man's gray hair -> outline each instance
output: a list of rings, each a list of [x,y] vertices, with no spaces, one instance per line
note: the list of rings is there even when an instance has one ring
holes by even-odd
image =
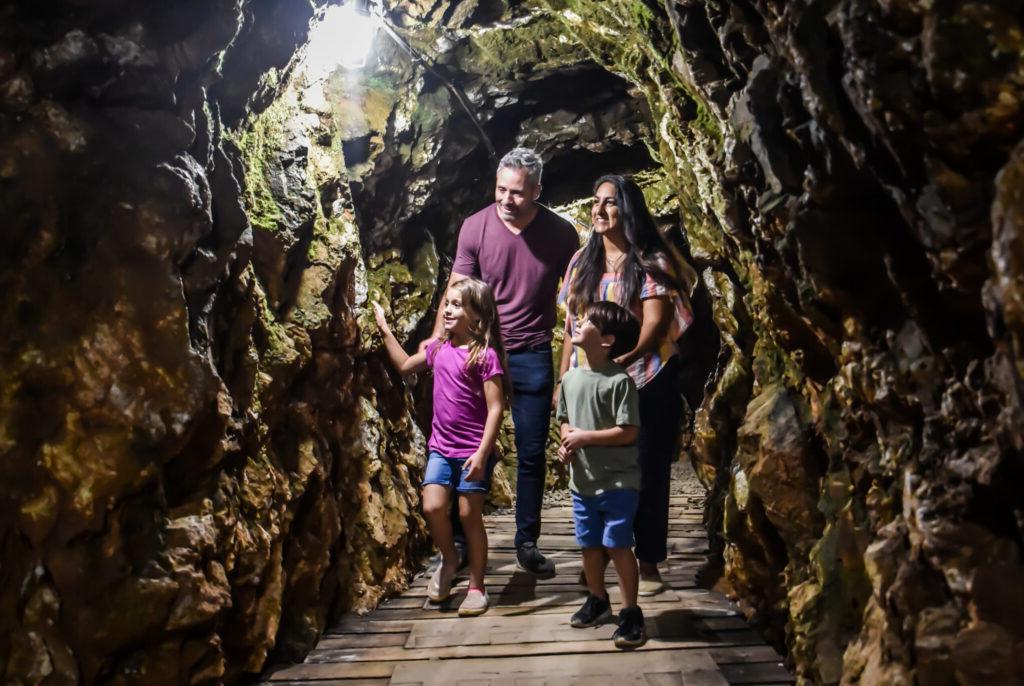
[[[499,172],[502,168],[519,169],[525,170],[528,178],[532,184],[537,185],[541,183],[543,168],[543,161],[537,153],[530,149],[521,147],[517,147],[509,151],[500,161],[498,167]]]

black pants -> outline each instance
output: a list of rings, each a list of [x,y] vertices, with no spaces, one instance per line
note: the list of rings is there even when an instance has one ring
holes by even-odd
[[[670,359],[654,378],[639,391],[639,411],[641,424],[638,441],[641,482],[639,504],[634,523],[637,559],[643,563],[657,564],[667,558],[668,519],[671,473],[671,466],[677,457],[683,409],[679,380],[679,361],[677,356]]]

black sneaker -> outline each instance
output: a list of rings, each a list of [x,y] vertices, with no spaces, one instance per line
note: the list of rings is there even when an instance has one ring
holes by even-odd
[[[611,611],[609,599],[607,597],[602,598],[588,593],[586,600],[578,611],[571,618],[570,623],[571,627],[580,628],[596,626],[605,622],[611,618]]]
[[[619,625],[612,637],[616,647],[623,649],[635,648],[644,644],[647,639],[643,614],[639,607],[621,608],[619,615]]]
[[[555,576],[556,572],[554,563],[545,557],[537,548],[535,543],[531,542],[527,542],[517,548],[517,560],[519,568],[524,571],[528,572],[539,578],[546,579]]]

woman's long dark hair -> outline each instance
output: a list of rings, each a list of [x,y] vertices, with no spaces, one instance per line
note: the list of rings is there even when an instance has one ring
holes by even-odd
[[[628,307],[639,297],[646,274],[658,283],[688,296],[696,282],[696,273],[661,235],[647,207],[642,191],[632,179],[612,174],[599,177],[594,185],[594,193],[603,183],[611,183],[615,188],[615,201],[629,247],[622,265],[623,280],[621,305]],[[605,252],[602,237],[593,231],[577,262],[576,276],[570,290],[569,307],[576,312],[584,312],[595,298],[605,266]]]

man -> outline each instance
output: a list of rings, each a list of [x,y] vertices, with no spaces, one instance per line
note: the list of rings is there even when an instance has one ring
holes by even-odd
[[[467,218],[460,229],[457,251],[449,284],[471,276],[483,280],[494,290],[509,364],[509,375],[514,390],[511,405],[518,462],[515,546],[520,567],[538,577],[554,576],[554,564],[538,550],[546,466],[545,452],[554,384],[551,341],[556,319],[556,295],[558,283],[578,245],[578,237],[571,224],[537,202],[541,192],[542,160],[531,150],[516,147],[501,159],[496,174],[495,203]],[[442,335],[442,317],[439,309],[432,336]]]

